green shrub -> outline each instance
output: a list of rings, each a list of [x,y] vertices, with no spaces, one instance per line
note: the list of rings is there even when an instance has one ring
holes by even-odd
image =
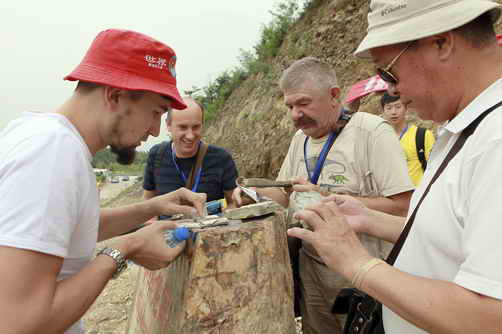
[[[219,75],[205,87],[194,87],[185,93],[192,96],[205,106],[206,112],[206,120],[210,120],[214,119],[232,93],[250,76],[259,73],[265,73],[265,78],[270,80],[278,77],[272,73],[270,64],[277,55],[286,36],[290,28],[298,19],[302,14],[299,9],[299,2],[303,2],[303,11],[319,5],[324,0],[286,0],[277,5],[276,9],[270,12],[274,18],[267,24],[262,26],[260,38],[258,44],[253,47],[252,51],[240,50],[239,62],[239,66],[229,71],[225,71]]]
[[[116,156],[108,147],[107,149],[97,152],[92,161],[91,164],[94,168],[107,169],[113,172],[122,173],[126,173],[130,175],[141,175],[145,166],[148,157],[148,153],[140,151],[136,151],[136,158],[134,162],[130,165],[122,165],[116,162]]]

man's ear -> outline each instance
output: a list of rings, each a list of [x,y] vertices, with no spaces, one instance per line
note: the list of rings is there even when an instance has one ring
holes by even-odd
[[[108,86],[105,86],[103,90],[103,97],[105,106],[109,109],[113,111],[119,110],[118,109],[119,102],[124,92],[123,90],[116,88]]]
[[[341,91],[339,87],[332,87],[330,90],[331,97],[337,99],[341,98],[340,97]]]
[[[446,60],[451,57],[454,49],[455,43],[455,35],[451,32],[447,32],[445,33],[439,34],[429,37],[432,39],[432,43],[433,47],[436,51],[440,60],[442,61]]]
[[[332,104],[332,105],[335,109],[340,103],[340,99],[341,91],[339,87],[332,87],[331,89],[330,87],[330,92]]]

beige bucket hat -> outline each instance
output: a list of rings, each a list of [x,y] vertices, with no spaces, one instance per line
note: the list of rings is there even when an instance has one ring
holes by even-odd
[[[415,40],[457,28],[471,21],[486,12],[491,11],[492,21],[496,22],[499,18],[501,13],[501,7],[495,2],[484,0],[371,0],[370,11],[368,15],[368,30],[367,34],[355,52],[356,57],[369,59],[371,56],[369,52],[373,48]]]

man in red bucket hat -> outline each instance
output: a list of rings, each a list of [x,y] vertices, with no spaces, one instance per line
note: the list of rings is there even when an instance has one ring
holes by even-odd
[[[0,286],[0,333],[84,333],[84,328],[79,320],[112,277],[117,277],[126,267],[128,258],[149,269],[158,269],[167,266],[181,251],[184,245],[169,249],[165,241],[165,231],[176,226],[173,222],[159,222],[127,235],[119,236],[155,216],[176,213],[201,213],[205,200],[205,194],[195,194],[184,188],[147,201],[120,208],[100,210],[95,176],[91,164],[93,155],[110,145],[120,163],[131,163],[134,159],[135,148],[150,135],[158,136],[161,116],[172,107],[183,109],[185,105],[176,87],[175,67],[176,56],[173,50],[164,44],[140,33],[123,30],[105,30],[97,36],[81,63],[66,79],[78,82],[75,92],[55,113],[26,113],[20,119],[12,121],[0,134],[0,263],[2,282]],[[112,241],[92,259],[97,241],[106,240],[119,235]]]

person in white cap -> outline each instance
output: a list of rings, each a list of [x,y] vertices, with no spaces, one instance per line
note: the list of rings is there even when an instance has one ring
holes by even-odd
[[[10,123],[0,135],[0,273],[2,279],[0,286],[0,333],[54,333],[81,334],[85,331],[79,320],[101,292],[109,280],[118,276],[127,266],[128,259],[149,269],[158,269],[166,266],[181,253],[184,244],[171,249],[166,245],[165,232],[177,226],[172,222],[158,222],[133,233],[119,236],[155,216],[180,212],[202,214],[205,196],[183,189],[143,202],[120,208],[100,209],[96,180],[91,163],[94,154],[110,145],[121,163],[131,163],[134,159],[135,148],[150,135],[159,135],[161,115],[172,107],[186,107],[176,88],[174,51],[166,45],[148,36],[132,31],[111,29],[101,32],[94,40],[84,59],[66,79],[78,82],[76,91],[55,113],[28,113]],[[110,242],[92,259],[97,240],[101,241],[118,236]]]
[[[357,56],[370,59],[380,67],[379,75],[389,83],[391,92],[409,100],[423,118],[445,123],[433,149],[424,178],[412,197],[406,228],[404,219],[370,210],[350,196],[333,196],[328,200],[296,214],[313,229],[290,229],[288,233],[311,243],[329,267],[345,276],[357,287],[383,303],[383,322],[385,333],[397,334],[420,333],[502,333],[502,271],[500,265],[502,246],[500,239],[502,232],[500,199],[502,195],[502,108],[502,50],[498,47],[493,25],[499,17],[501,9],[496,2],[476,0],[449,0],[395,1],[373,0],[370,6],[368,33],[355,52]],[[362,232],[395,242],[401,234],[407,236],[393,266],[371,257],[361,244],[354,231]],[[459,144],[466,138],[463,147]]]

